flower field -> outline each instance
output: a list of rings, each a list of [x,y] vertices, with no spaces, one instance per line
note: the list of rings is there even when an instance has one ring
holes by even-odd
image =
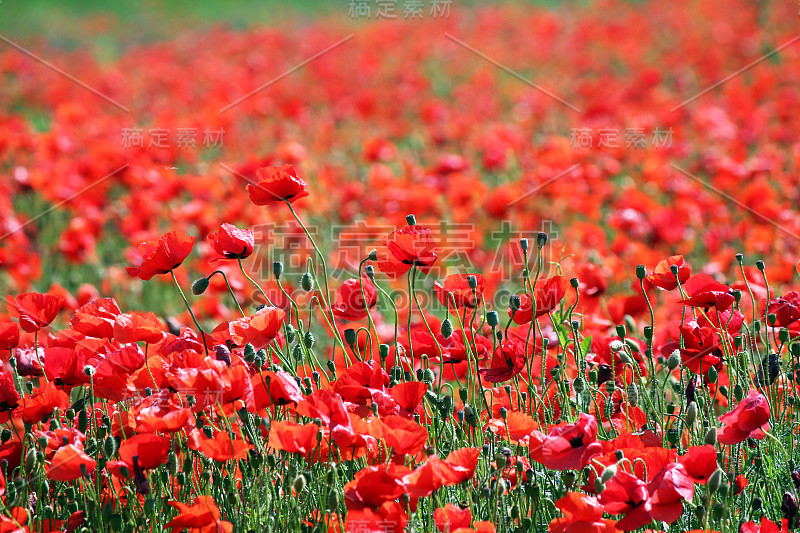
[[[236,2],[227,13],[199,4],[196,19],[147,1],[134,16],[124,2],[104,12],[47,18],[1,3],[0,56],[0,297],[0,532],[93,532],[612,533],[617,531],[781,533],[800,529],[797,383],[800,373],[800,103],[800,34],[796,4],[739,0],[676,2],[596,0],[567,4],[351,1],[302,11]]]

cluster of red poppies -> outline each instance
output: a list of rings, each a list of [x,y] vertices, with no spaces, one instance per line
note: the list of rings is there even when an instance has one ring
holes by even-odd
[[[776,531],[797,526],[800,474],[785,467],[794,464],[795,371],[800,344],[796,341],[800,315],[795,291],[778,298],[770,292],[763,262],[756,265],[763,278],[728,285],[693,271],[682,256],[667,257],[649,271],[641,264],[635,272],[647,317],[633,311],[617,326],[601,315],[599,298],[581,290],[581,280],[540,274],[546,233],[520,241],[522,290],[508,298],[507,319],[487,308],[483,275],[454,275],[434,284],[434,293],[447,311],[441,320],[419,305],[417,279],[439,261],[431,231],[409,214],[406,226],[392,233],[362,260],[358,277],[344,282],[331,300],[324,254],[307,232],[316,251],[300,285],[312,297],[299,303],[282,288],[283,264],[276,261],[272,272],[285,299],[277,306],[251,277],[267,303],[247,315],[229,285],[230,297],[241,316],[206,331],[197,319],[174,273],[191,253],[196,239],[178,231],[139,245],[141,259],[127,273],[144,280],[170,274],[195,328],[166,325],[152,313],[123,312],[113,298],[97,298],[73,310],[67,329],[49,329],[66,303],[60,295],[27,293],[5,299],[12,321],[0,323],[0,346],[9,369],[0,373],[2,417],[2,485],[9,514],[0,519],[2,531],[115,530],[154,527],[212,532],[275,526],[275,517],[302,530],[393,532],[419,528],[466,532],[523,531],[548,527],[552,531],[729,530],[732,522],[742,522],[742,531]],[[302,228],[308,230],[292,203],[308,195],[307,185],[290,166],[261,168],[247,190],[255,204],[284,204]],[[253,252],[253,232],[225,223],[207,239],[219,262],[239,263]],[[397,311],[393,323],[376,313],[379,299],[392,299],[376,280],[376,268],[392,278],[407,276],[410,306],[403,326]],[[652,303],[673,301],[680,310],[674,319],[657,327]],[[216,271],[192,284],[193,295],[203,295]],[[249,510],[257,501],[265,511],[256,517]]]

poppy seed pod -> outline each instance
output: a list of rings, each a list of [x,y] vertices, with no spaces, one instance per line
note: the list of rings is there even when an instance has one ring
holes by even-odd
[[[623,339],[626,337],[626,326],[623,324],[618,324],[616,327],[616,331],[618,336]]]
[[[758,270],[763,272],[765,268],[765,264],[763,260],[757,260],[756,262],[756,266]]]
[[[445,339],[450,338],[453,332],[453,326],[451,320],[447,318],[441,322],[441,334]]]
[[[371,265],[367,265],[365,268],[365,273],[370,280],[374,281],[375,274],[374,271],[374,267]]]
[[[495,311],[489,311],[486,315],[486,319],[487,323],[491,328],[495,328],[498,325],[499,321],[499,317],[497,312]]]
[[[191,285],[191,290],[194,295],[201,295],[206,291],[209,286],[210,282],[208,278],[202,277],[193,282],[192,287]]]
[[[579,279],[576,277],[574,277],[570,279],[570,285],[571,285],[573,289],[578,289],[579,285]]]
[[[529,243],[527,238],[521,238],[520,241],[520,246],[523,252],[527,252],[529,248]]]
[[[639,280],[644,280],[646,276],[646,268],[645,266],[640,264],[641,265],[637,265],[636,270],[636,275]]]
[[[282,275],[283,271],[283,263],[280,261],[275,261],[272,263],[272,267],[273,275],[274,275],[276,279],[280,279]]]
[[[354,346],[357,341],[356,330],[349,328],[344,330],[344,338],[346,343],[351,346]]]
[[[383,361],[388,357],[390,349],[389,345],[385,344],[380,344],[379,347],[379,355],[382,361]]]
[[[541,248],[547,243],[548,239],[548,234],[545,232],[539,232],[537,235],[537,245],[540,249]]]
[[[374,249],[370,251],[367,257],[367,259],[371,260],[372,261],[377,261],[377,251],[378,250]]]
[[[467,278],[467,283],[469,288],[473,290],[477,289],[478,284],[477,277],[474,275],[468,275]]]
[[[309,292],[314,289],[314,283],[313,278],[309,272],[305,272],[302,276],[300,282],[301,287],[304,291]]]
[[[416,225],[416,218],[414,214],[408,214],[407,216],[406,214],[406,219],[407,225],[412,226]]]
[[[509,299],[509,306],[512,312],[515,312],[519,310],[521,305],[521,299],[519,295],[512,295]]]

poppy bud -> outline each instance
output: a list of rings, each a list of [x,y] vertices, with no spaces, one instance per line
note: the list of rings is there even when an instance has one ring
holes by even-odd
[[[711,445],[715,445],[717,441],[717,433],[715,428],[710,428],[707,432],[704,438],[704,444]]]
[[[609,349],[614,353],[620,352],[620,351],[624,349],[624,343],[619,340],[614,339],[610,344],[609,342]]]
[[[800,490],[800,472],[798,471],[792,471],[791,474],[791,478],[794,485],[797,490]]]
[[[31,448],[26,454],[24,465],[26,474],[30,474],[34,470],[38,463],[38,458],[35,449]]]
[[[576,479],[576,475],[574,471],[569,470],[562,472],[562,479],[568,491],[571,489]]]
[[[103,444],[103,448],[104,454],[106,458],[110,458],[114,456],[116,452],[117,448],[117,444],[115,438],[110,436],[105,439]]]
[[[595,478],[594,483],[594,489],[596,494],[600,494],[601,493],[605,490],[605,485],[600,478]]]
[[[643,280],[646,276],[646,268],[645,266],[640,264],[641,265],[637,265],[636,270],[636,275],[639,280]]]
[[[667,368],[671,371],[678,367],[681,361],[680,354],[679,350],[674,350],[670,355],[667,362]]]
[[[537,245],[540,249],[547,243],[548,239],[548,234],[544,232],[539,232],[537,235]]]
[[[327,502],[327,507],[330,512],[334,512],[338,509],[339,503],[339,495],[336,490],[332,490],[328,495]]]
[[[612,464],[604,469],[601,475],[601,482],[606,483],[609,481],[615,476],[617,472],[617,468],[616,464]]]
[[[716,383],[718,377],[718,373],[715,367],[711,366],[708,370],[707,375],[708,378],[711,383]]]
[[[520,246],[523,252],[527,252],[529,248],[529,243],[527,238],[521,238],[520,241]]]
[[[725,474],[718,467],[711,475],[708,480],[707,485],[708,490],[710,494],[714,494],[719,487],[722,481],[722,476]]]
[[[312,349],[312,348],[314,344],[315,340],[314,336],[311,331],[307,331],[304,336],[303,340],[305,345],[308,349]]]
[[[789,333],[788,329],[782,327],[779,331],[779,335],[778,335],[780,342],[786,344],[789,340]]]
[[[435,378],[434,372],[429,368],[424,371],[422,381],[428,384],[434,383],[433,382]]]
[[[306,485],[306,479],[304,475],[300,473],[293,481],[292,486],[296,494],[298,494],[303,491]]]
[[[449,318],[445,318],[441,324],[441,332],[442,336],[446,339],[452,335],[453,331],[453,326],[451,321]]]
[[[499,317],[497,312],[495,311],[489,311],[486,315],[487,324],[492,328],[494,328],[498,325],[499,321]]]
[[[504,478],[500,478],[497,482],[497,492],[499,495],[503,495],[506,493],[507,489],[507,483]]]
[[[610,381],[610,380],[605,383],[605,387],[608,394],[613,394],[615,390],[616,389],[614,381]]]
[[[209,286],[210,282],[208,278],[202,277],[193,282],[192,287],[191,285],[191,290],[194,295],[201,295],[206,291]]]
[[[577,394],[581,394],[585,389],[585,382],[582,376],[578,376],[573,382],[573,388]]]
[[[713,505],[712,511],[712,519],[716,521],[721,520],[724,515],[726,510],[725,506],[721,503],[718,502]]]
[[[348,345],[352,346],[351,347],[355,345],[357,338],[355,330],[351,328],[349,328],[344,330],[344,338]]]
[[[782,499],[781,510],[784,514],[784,516],[788,521],[790,529],[797,526],[798,510],[798,504],[796,498],[790,492],[786,491],[784,494]]]
[[[229,349],[224,345],[219,344],[214,347],[216,361],[220,361],[225,362],[228,367],[232,366],[231,365],[231,355]]]
[[[314,284],[312,275],[308,272],[305,272],[302,276],[300,282],[301,287],[304,291],[309,292],[314,289]]]
[[[283,271],[283,263],[280,261],[275,261],[272,263],[272,267],[273,275],[274,275],[276,279],[280,279],[282,275]]]
[[[695,423],[697,416],[697,412],[698,412],[696,403],[692,401],[687,408],[686,421],[687,425],[691,426]]]
[[[374,249],[370,251],[367,257],[367,259],[371,260],[372,261],[377,261],[377,251],[378,250]],[[368,267],[370,266],[372,265],[368,265]]]
[[[639,399],[638,389],[635,383],[631,383],[627,388],[628,403],[633,407],[637,407]]]
[[[292,325],[288,324],[285,331],[286,337],[286,341],[289,345],[290,344],[294,342],[296,338],[296,331]],[[253,362],[251,361],[253,360],[249,361],[247,362]]]

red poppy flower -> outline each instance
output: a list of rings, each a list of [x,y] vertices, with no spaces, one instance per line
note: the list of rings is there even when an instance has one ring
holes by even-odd
[[[257,183],[249,184],[246,188],[250,196],[250,200],[256,205],[262,206],[277,202],[288,201],[292,203],[301,198],[308,196],[307,185],[297,174],[294,168],[290,164],[279,167],[261,167],[257,169]]]
[[[344,489],[346,504],[350,511],[366,507],[377,508],[385,503],[394,501],[407,491],[402,480],[408,472],[408,468],[395,465],[385,465],[381,464],[364,468],[355,474],[354,479],[344,485]]]
[[[218,231],[209,235],[208,239],[214,251],[225,259],[243,259],[249,257],[254,250],[254,232],[249,229],[240,229],[228,223],[223,223]]]
[[[203,431],[196,428],[188,434],[187,444],[190,449],[202,452],[206,456],[218,462],[223,463],[231,459],[242,459],[247,456],[248,450],[253,447],[241,439],[235,439],[225,431],[217,431],[212,438],[207,437]]]
[[[20,338],[20,325],[15,322],[0,322],[0,350],[4,351],[6,350],[10,350],[18,346]]]
[[[153,344],[162,340],[164,336],[163,325],[156,315],[151,312],[146,313],[136,312],[131,312],[118,315],[115,320],[113,331],[113,336],[116,341],[122,343],[127,343],[144,342],[148,344]]]
[[[670,463],[655,475],[648,484],[648,490],[651,495],[652,508],[651,513],[653,519],[670,523],[677,521],[683,513],[683,500],[692,501],[694,493],[694,484],[683,465],[676,463]]]
[[[298,453],[305,455],[312,451],[317,445],[317,435],[321,428],[312,422],[304,425],[289,421],[273,421],[270,427],[268,446],[276,450],[281,450],[293,453]]]
[[[364,274],[360,283],[358,279],[349,279],[337,290],[334,303],[332,307],[335,316],[347,320],[358,320],[364,318],[367,313],[367,309],[374,307],[377,303],[377,290],[371,279]],[[362,295],[362,281],[363,283],[363,298]]]
[[[220,520],[220,512],[214,501],[212,496],[199,496],[194,500],[194,504],[190,506],[179,502],[169,502],[169,505],[178,510],[180,514],[164,525],[169,529],[182,531],[188,529],[190,533],[230,533],[234,530],[231,523]]]
[[[520,295],[521,303],[520,307],[513,315],[513,320],[516,324],[520,325],[529,323],[532,319],[545,315],[555,309],[566,293],[569,283],[566,279],[561,276],[553,276],[555,277],[539,281],[534,293],[536,308],[535,317],[533,315],[533,310],[529,293]],[[509,316],[512,316],[512,311],[509,307]]]
[[[260,409],[274,404],[279,405],[286,405],[292,403],[297,403],[303,400],[303,395],[299,386],[292,375],[287,372],[281,371],[263,371],[251,377],[251,384],[254,396],[254,403],[256,407]]]
[[[0,373],[0,411],[5,411],[16,408],[20,399],[20,395],[14,383],[13,375],[9,372],[2,370]]]
[[[741,494],[745,488],[749,485],[749,481],[744,475],[740,474],[735,477],[734,482],[734,494],[737,495]]]
[[[9,314],[13,317],[18,318],[22,329],[29,333],[34,333],[47,326],[55,319],[62,307],[65,301],[63,297],[48,294],[32,293],[23,293],[14,298],[10,295],[6,297],[6,302]]]
[[[739,443],[748,438],[760,439],[765,437],[764,433],[769,427],[770,409],[768,401],[764,395],[755,390],[750,390],[749,394],[741,401],[737,405],[734,410],[719,417],[720,422],[724,424],[723,428],[717,430],[718,441],[723,444],[732,445]]]
[[[376,438],[384,440],[387,446],[392,448],[393,452],[399,455],[414,454],[422,450],[428,439],[428,432],[426,428],[412,420],[409,420],[403,417],[394,415],[390,415],[382,419],[375,419],[371,424],[371,434]]]
[[[408,516],[402,505],[398,502],[392,501],[387,501],[374,509],[369,507],[357,508],[348,511],[345,527],[345,531],[351,532],[370,533],[396,533],[405,531],[408,524]]]
[[[100,298],[92,301],[75,310],[74,314],[70,322],[70,326],[73,330],[90,337],[103,338],[113,338],[113,328],[116,318],[121,312],[116,302],[113,298]]]
[[[443,285],[436,281],[434,283],[434,291],[440,303],[444,306],[448,306],[448,294],[452,294],[454,303],[457,308],[474,308],[483,301],[483,292],[486,287],[486,278],[480,274],[455,274],[447,277]],[[476,288],[472,289],[469,285],[469,276],[474,276],[476,283]]]
[[[739,533],[788,533],[788,528],[783,528],[779,526],[765,517],[762,517],[760,524],[752,521],[741,524]]]
[[[434,252],[435,246],[430,229],[415,225],[408,225],[390,234],[385,241],[385,246],[378,249],[378,264],[381,271],[391,277],[395,278],[408,272],[414,266],[418,267],[423,273],[428,273],[438,257]]]
[[[503,341],[496,349],[489,368],[479,370],[482,378],[491,383],[497,383],[508,380],[517,375],[524,369],[526,360],[525,349],[525,341],[515,338],[511,338]]]
[[[238,346],[243,346],[248,343],[252,344],[256,349],[265,347],[271,343],[277,336],[282,328],[285,317],[285,312],[281,309],[274,307],[264,307],[253,315],[235,320],[229,323],[229,331],[230,337],[234,344]]]
[[[734,298],[730,293],[730,287],[713,279],[712,277],[705,274],[696,274],[688,279],[683,287],[689,298],[680,301],[686,305],[707,308],[714,306],[720,312],[727,310],[734,303]]]
[[[468,507],[463,509],[448,502],[443,508],[437,508],[434,512],[434,522],[441,533],[450,533],[460,528],[465,528],[469,526],[472,520],[472,516]]]
[[[681,359],[685,367],[693,373],[704,376],[712,366],[718,367],[722,360],[722,343],[717,331],[710,327],[700,327],[696,321],[691,321],[679,327],[684,340],[684,348],[679,348],[679,343],[673,343],[668,346],[680,349]]]
[[[68,444],[59,448],[52,457],[48,470],[48,476],[52,481],[70,482],[83,476],[83,472],[81,467],[84,467],[87,473],[93,472],[96,466],[96,462],[93,459],[83,452],[82,448],[74,444]]]
[[[62,390],[56,389],[55,385],[48,381],[32,394],[21,398],[19,405],[13,415],[20,416],[24,422],[31,424],[38,423],[46,416],[50,415],[55,408],[66,409],[69,405],[69,400],[67,395]]]
[[[603,518],[604,510],[596,498],[588,495],[569,491],[565,496],[555,502],[556,507],[561,510],[563,517],[554,519],[550,524],[548,529],[549,533],[582,533],[586,532],[599,533],[613,533],[618,531],[613,520]]]
[[[142,432],[153,432],[174,433],[186,428],[192,413],[190,409],[181,405],[179,396],[168,389],[162,389],[159,393],[151,395],[135,406],[134,410],[136,414],[137,429]]]
[[[666,290],[672,290],[678,287],[678,283],[676,280],[676,276],[672,273],[671,268],[674,264],[678,269],[678,279],[682,285],[690,278],[690,270],[689,266],[682,255],[675,255],[663,260],[658,263],[653,272],[646,276],[646,281],[657,287]]]
[[[616,475],[608,482],[605,489],[600,495],[598,499],[607,513],[614,515],[624,514],[626,516],[617,522],[616,527],[623,531],[631,531],[646,525],[652,521],[651,509],[652,505],[647,487],[644,483],[635,476],[624,471],[618,471]]]
[[[546,437],[536,430],[533,434],[532,440],[538,440],[541,444],[536,446],[532,445],[531,456],[535,459],[540,460],[545,467],[552,470],[571,470],[584,468],[591,458],[602,453],[602,446],[597,440],[597,421],[595,417],[582,412],[575,423],[554,427]]]
[[[774,313],[776,317],[775,327],[787,327],[800,319],[800,292],[796,291],[789,291],[783,297],[774,299],[769,302],[767,306],[767,313]]]
[[[678,460],[685,468],[689,477],[696,483],[701,484],[706,484],[711,475],[717,468],[717,453],[713,445],[703,445],[690,447],[685,455],[681,456]]]
[[[449,478],[446,485],[455,485],[471,479],[474,476],[480,453],[479,448],[461,448],[451,452],[443,461],[449,465]]]
[[[140,469],[145,470],[157,468],[165,463],[169,451],[171,439],[168,437],[151,433],[140,433],[123,441],[119,449],[119,454],[120,460],[127,464],[130,469],[134,469],[134,463],[137,462]]]
[[[143,280],[148,280],[157,274],[166,274],[180,266],[192,250],[195,238],[182,232],[172,231],[157,239],[142,242],[137,247],[142,259],[138,267],[125,267],[128,274],[133,277],[138,277]]]

